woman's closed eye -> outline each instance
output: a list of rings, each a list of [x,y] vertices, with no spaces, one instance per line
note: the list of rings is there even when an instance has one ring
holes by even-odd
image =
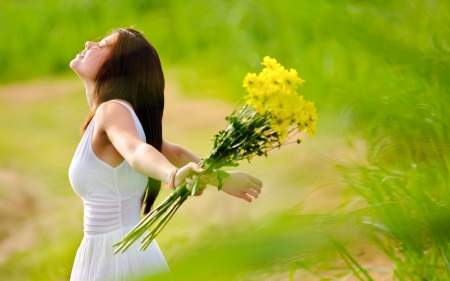
[[[87,51],[90,50],[102,48],[102,47],[106,46],[106,42],[107,41],[103,40],[98,43],[92,43],[90,46],[86,45],[86,49]]]
[[[97,49],[102,47],[104,46],[100,45],[100,43],[93,45],[92,47],[87,50],[90,50]]]

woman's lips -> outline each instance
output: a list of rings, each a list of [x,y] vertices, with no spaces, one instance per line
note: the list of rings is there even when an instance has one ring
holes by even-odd
[[[82,52],[78,53],[77,56],[78,57],[84,58],[85,53],[84,52],[83,50]]]

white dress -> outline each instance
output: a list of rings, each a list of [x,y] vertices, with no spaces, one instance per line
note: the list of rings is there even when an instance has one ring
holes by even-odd
[[[128,231],[139,222],[143,195],[149,178],[133,170],[125,160],[118,166],[114,168],[101,160],[94,154],[91,143],[95,120],[95,115],[87,128],[77,148],[69,169],[69,179],[74,190],[82,199],[84,203],[84,236],[76,255],[71,275],[71,281],[111,281],[126,280],[140,276],[170,272],[163,254],[154,240],[145,251],[140,251],[140,238],[123,253],[113,254],[113,244],[121,240]],[[123,105],[130,111],[140,138],[145,142],[145,135],[142,127],[134,111],[125,103],[113,100]]]

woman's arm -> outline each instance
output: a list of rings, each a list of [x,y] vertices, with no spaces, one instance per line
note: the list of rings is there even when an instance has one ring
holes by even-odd
[[[141,140],[136,130],[133,118],[127,108],[120,104],[112,102],[108,102],[103,104],[97,109],[95,123],[97,134],[105,134],[106,140],[104,150],[108,145],[112,145],[117,151],[130,165],[133,169],[142,174],[167,183],[170,174],[176,167],[162,154],[152,146]],[[176,174],[175,181],[175,185],[179,185],[190,175],[195,172],[200,174],[204,172],[196,163],[185,162]]]
[[[262,183],[260,180],[246,173],[235,171],[227,172],[231,175],[223,180],[223,185],[221,190],[230,195],[236,197],[243,199],[249,202],[251,202],[253,198],[258,198],[258,194],[261,193]],[[174,166],[182,166],[190,162],[200,163],[200,158],[188,150],[180,146],[164,140],[162,147],[162,153]],[[206,184],[209,184],[217,187],[218,185],[216,172],[207,175],[203,174],[200,179],[203,184],[198,195],[200,195]],[[192,184],[192,179],[185,180],[190,184]]]
[[[192,162],[199,163],[201,159],[194,154],[188,150],[176,144],[171,143],[165,140],[163,140],[161,153],[175,166],[179,167],[183,166],[187,163]]]

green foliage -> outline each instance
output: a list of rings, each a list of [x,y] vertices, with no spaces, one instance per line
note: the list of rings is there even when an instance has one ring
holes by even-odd
[[[264,280],[264,274],[271,274],[283,272],[283,276],[288,276],[290,265],[294,264],[300,268],[313,268],[321,274],[327,270],[335,260],[337,254],[333,247],[333,240],[339,241],[343,245],[347,245],[356,237],[353,232],[343,231],[346,226],[347,230],[352,229],[350,220],[344,216],[325,216],[321,215],[301,216],[292,215],[292,210],[282,213],[265,216],[264,223],[258,222],[245,224],[225,232],[219,229],[208,229],[207,235],[203,236],[203,241],[184,252],[177,255],[173,260],[171,266],[174,276],[178,280]]]
[[[448,14],[448,7],[438,2],[424,2],[411,5],[401,14],[405,15],[400,22],[403,36],[395,38],[398,44],[391,44],[383,49],[387,55],[384,59],[387,69],[382,80],[377,81],[379,86],[367,88],[363,96],[351,99],[353,115],[352,137],[362,137],[368,145],[366,164],[343,170],[350,188],[367,203],[367,211],[360,219],[360,225],[368,228],[373,242],[397,265],[393,276],[399,280],[450,280],[448,217],[450,192],[449,185],[449,150],[450,134],[448,128],[449,117],[447,110],[450,105],[450,85],[446,73],[450,70],[448,42],[436,25],[441,24],[449,25],[444,15]],[[415,29],[425,32],[414,32],[406,27],[404,19],[409,14],[416,17]],[[419,17],[420,10],[433,10],[433,17]]]
[[[6,262],[2,263],[0,277],[4,280],[66,280],[70,279],[70,266],[67,265],[73,264],[74,256],[73,254],[79,246],[80,236],[81,232],[76,235],[67,231],[62,228],[60,228],[55,231],[64,233],[62,237],[48,241],[41,242],[37,247],[34,247],[28,251],[20,252],[11,255]]]
[[[369,106],[364,102],[356,103],[355,112],[357,116],[355,125],[358,132],[362,132],[369,146],[367,158],[368,165],[356,167],[355,171],[345,170],[349,185],[358,195],[366,200],[370,213],[360,220],[373,231],[373,240],[397,266],[395,276],[401,280],[450,280],[449,246],[450,238],[448,233],[449,227],[450,196],[449,181],[449,148],[450,134],[446,128],[449,119],[444,109],[450,105],[448,94],[449,89],[444,82],[436,85],[434,81],[423,80],[422,85],[415,85],[415,91],[408,93],[406,89],[412,86],[410,82],[404,84],[405,90],[403,95],[387,93],[377,107],[377,112],[373,111],[374,102]]]
[[[68,63],[84,46],[84,41],[97,39],[113,28],[133,25],[144,32],[160,53],[164,65],[183,67],[180,76],[190,80],[187,88],[196,89],[190,93],[208,90],[218,92],[217,83],[227,82],[233,91],[220,94],[233,101],[242,93],[239,86],[245,73],[258,67],[263,56],[270,55],[287,67],[296,68],[308,87],[304,91],[315,98],[349,99],[345,93],[362,97],[371,92],[383,93],[390,87],[389,78],[406,69],[412,69],[416,80],[430,75],[429,69],[437,69],[434,79],[445,80],[445,74],[448,69],[448,45],[446,37],[450,28],[448,24],[449,8],[446,1],[379,1],[375,3],[359,1],[256,1],[192,0],[187,4],[183,1],[66,1],[44,0],[40,1],[3,1],[0,11],[1,17],[0,41],[9,43],[0,45],[0,63],[3,67],[0,81],[20,80],[44,76],[49,74],[70,73]]]

